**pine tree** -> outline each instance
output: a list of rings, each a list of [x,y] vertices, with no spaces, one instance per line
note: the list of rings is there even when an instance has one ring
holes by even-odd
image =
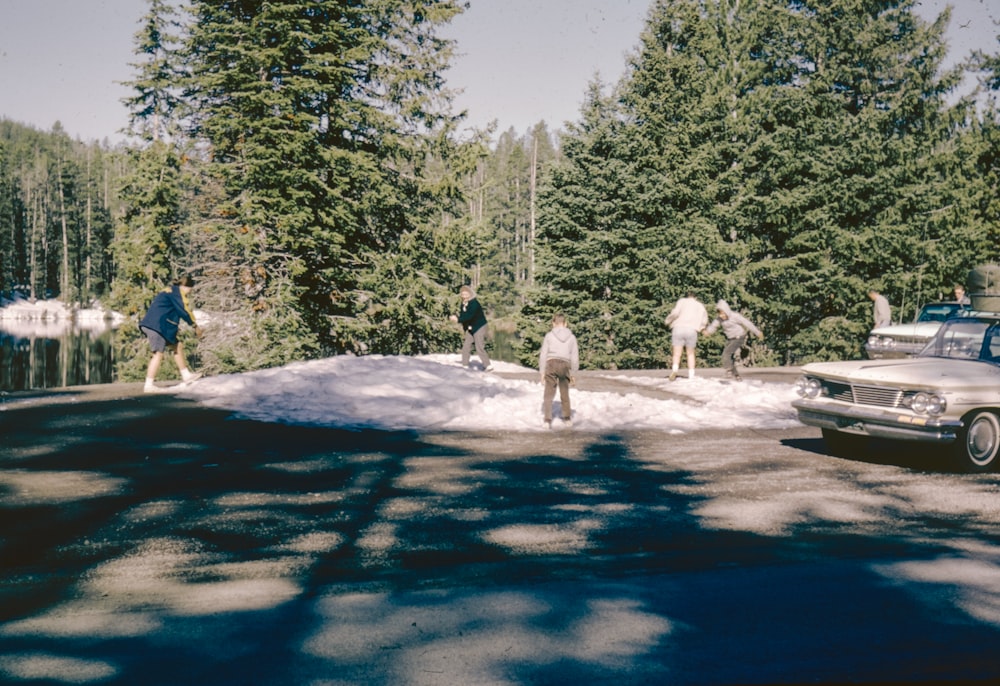
[[[662,348],[655,333],[657,316],[650,316],[663,292],[655,260],[649,253],[655,233],[642,224],[643,193],[647,190],[644,177],[635,172],[632,147],[615,97],[604,95],[600,81],[590,85],[580,123],[572,125],[562,138],[562,160],[550,166],[539,191],[537,262],[538,285],[529,290],[520,321],[524,340],[522,361],[531,364],[553,314],[563,312],[571,323],[580,343],[581,365],[591,367],[647,367],[662,364]]]
[[[188,38],[193,134],[208,141],[211,151],[210,172],[224,190],[225,200],[217,210],[217,227],[234,290],[244,294],[244,310],[251,314],[248,335],[271,347],[275,363],[327,351],[365,352],[378,321],[373,322],[367,280],[386,255],[400,249],[402,237],[415,229],[413,209],[419,215],[430,198],[421,178],[424,165],[447,122],[443,115],[448,99],[439,76],[450,54],[450,45],[436,36],[436,28],[460,11],[458,2],[395,0],[384,2],[338,3],[301,0],[230,2],[199,0],[191,4],[194,18]]]

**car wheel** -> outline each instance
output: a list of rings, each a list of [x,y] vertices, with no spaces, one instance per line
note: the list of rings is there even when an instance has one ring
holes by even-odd
[[[855,457],[864,452],[868,438],[865,436],[841,432],[831,429],[821,429],[822,436],[828,452],[832,455],[839,457]]]
[[[969,471],[976,472],[988,472],[997,468],[1000,454],[1000,417],[995,413],[988,411],[982,411],[969,415],[965,429],[961,432],[957,446],[958,457],[963,466]]]

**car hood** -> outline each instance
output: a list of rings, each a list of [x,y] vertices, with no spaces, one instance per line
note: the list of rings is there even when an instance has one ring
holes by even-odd
[[[939,358],[918,358],[883,360],[863,360],[806,364],[802,369],[805,374],[812,374],[849,383],[859,384],[916,387],[995,386],[1000,385],[1000,366],[982,361]]]
[[[942,322],[934,321],[930,322],[924,322],[894,325],[881,327],[871,330],[870,335],[874,335],[894,337],[903,336],[932,337],[942,325]]]

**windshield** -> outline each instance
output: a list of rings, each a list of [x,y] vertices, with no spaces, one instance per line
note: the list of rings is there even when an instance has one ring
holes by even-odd
[[[944,321],[961,307],[959,304],[933,304],[926,305],[922,308],[916,321],[921,322]]]
[[[1000,362],[1000,320],[988,319],[963,318],[950,320],[944,323],[935,336],[921,352],[919,357],[941,357],[959,359],[980,359],[993,362]]]

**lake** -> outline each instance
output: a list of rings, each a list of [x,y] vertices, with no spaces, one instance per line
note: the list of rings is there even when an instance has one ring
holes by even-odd
[[[6,392],[80,385],[110,383],[114,378],[114,363],[113,330],[110,326],[82,327],[63,321],[22,321],[0,320],[0,390]]]

